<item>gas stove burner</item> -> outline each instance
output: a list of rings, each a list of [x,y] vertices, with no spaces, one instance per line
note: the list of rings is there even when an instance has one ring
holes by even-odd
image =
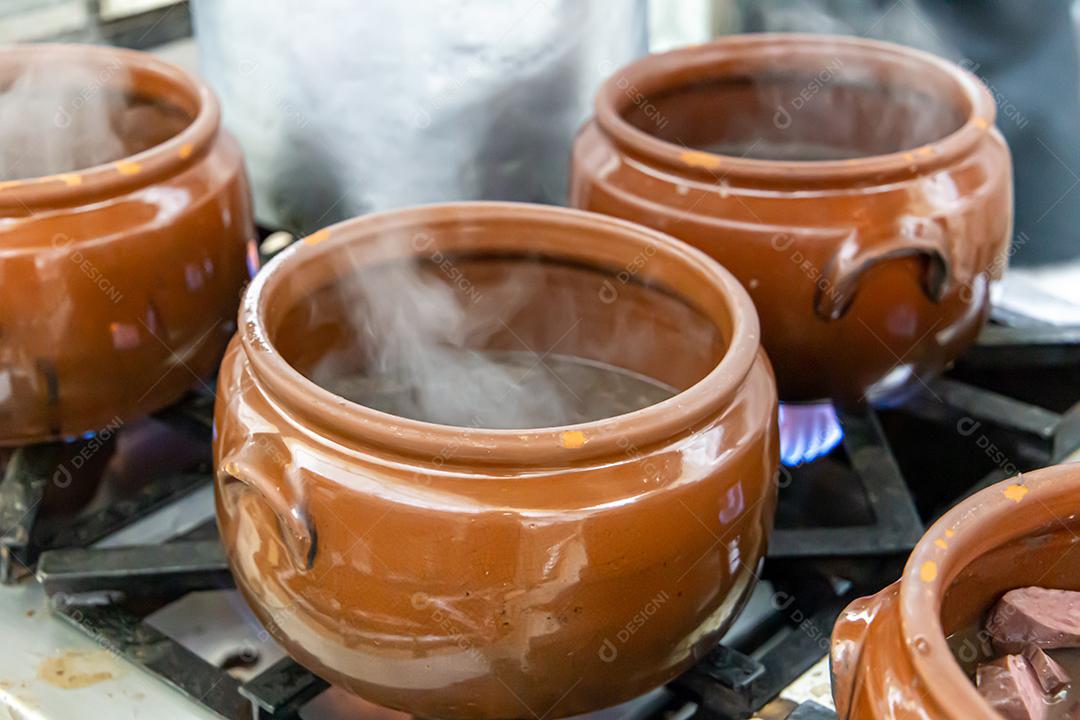
[[[195,394],[149,418],[128,424],[117,420],[96,432],[62,441],[25,445],[0,456],[0,583],[12,583],[32,572],[39,555],[47,549],[89,546],[208,483],[211,398],[208,394]],[[145,468],[168,467],[169,471],[147,477]]]
[[[1076,329],[1019,329],[993,326],[948,376],[932,383],[924,394],[898,407],[838,411],[827,405],[783,405],[784,460],[776,524],[758,587],[724,642],[681,677],[645,698],[598,717],[626,720],[687,719],[736,720],[754,715],[799,720],[834,720],[829,698],[810,692],[829,683],[825,659],[831,626],[848,599],[876,591],[893,580],[925,526],[961,497],[1008,474],[1062,461],[1080,448],[1080,331]],[[337,689],[283,655],[271,627],[256,626],[238,597],[212,518],[209,466],[188,477],[187,499],[172,502],[155,495],[177,468],[142,464],[155,469],[154,491],[137,508],[166,507],[121,534],[110,530],[131,520],[107,508],[54,534],[44,505],[27,524],[5,525],[5,550],[19,549],[27,566],[40,554],[36,572],[54,615],[165,684],[218,717],[407,719],[403,715],[371,707]],[[16,449],[0,489],[0,502],[37,497],[30,490],[51,481],[60,447],[49,445]],[[209,431],[209,398],[182,403],[154,417],[153,423],[171,429],[173,438],[206,438]],[[160,516],[175,511],[189,517],[193,499],[201,502],[198,522],[176,530]],[[137,426],[121,427],[115,444],[130,451]],[[206,625],[235,616],[220,634],[207,637]],[[148,524],[154,539],[131,539]],[[17,519],[12,507],[0,506],[5,518]],[[34,541],[13,547],[13,536]],[[218,608],[202,615],[191,608]]]
[[[843,438],[843,431],[834,406],[828,402],[799,404],[795,403],[781,403],[779,409],[779,422],[781,449],[781,461],[788,467],[798,466],[812,461],[828,453],[840,443]]]

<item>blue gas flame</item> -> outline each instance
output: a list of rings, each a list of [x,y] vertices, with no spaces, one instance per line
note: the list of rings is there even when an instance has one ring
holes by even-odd
[[[840,424],[834,406],[828,402],[819,403],[791,404],[781,403],[779,407],[779,421],[781,452],[781,460],[785,466],[796,466],[809,462],[830,452],[843,439],[843,430]]]

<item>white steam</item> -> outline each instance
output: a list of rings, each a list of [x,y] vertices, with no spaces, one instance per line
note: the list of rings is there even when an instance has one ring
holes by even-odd
[[[617,368],[559,353],[560,347],[571,347],[581,329],[572,297],[547,283],[542,264],[524,260],[500,265],[499,276],[476,288],[451,260],[441,258],[436,264],[396,261],[358,273],[350,290],[335,301],[351,303],[348,321],[360,347],[348,352],[331,352],[312,368],[311,379],[339,395],[391,414],[447,425],[488,428],[529,428],[559,426],[621,414],[665,399],[673,391],[659,383]],[[519,313],[536,313],[539,307],[557,342],[555,347],[532,347],[512,328]],[[484,350],[497,335],[499,351]]]
[[[123,159],[161,143],[181,131],[191,120],[188,114],[172,104],[169,98],[138,95],[134,92],[132,76],[119,59],[103,59],[96,53],[68,56],[30,56],[20,67],[8,70],[7,81],[0,88],[0,180],[17,180],[77,171]]]
[[[782,82],[758,82],[758,100],[776,112],[764,128],[751,155],[781,160],[844,159],[910,150],[939,140],[957,128],[963,119],[953,97],[947,97],[924,77],[903,67],[887,74],[840,51],[830,52],[827,47],[821,51],[820,64],[778,62],[778,72],[789,76]],[[873,3],[838,3],[833,0],[762,0],[747,11],[746,29],[769,32],[791,32],[876,38],[924,50],[943,57],[954,57],[958,54],[915,1],[881,5]]]
[[[35,177],[78,170],[125,157],[125,144],[113,124],[124,115],[124,96],[109,89],[122,81],[124,72],[118,62],[104,64],[71,60],[49,60],[25,64],[11,83],[0,92],[0,135],[3,139],[0,154],[0,178],[7,180]]]

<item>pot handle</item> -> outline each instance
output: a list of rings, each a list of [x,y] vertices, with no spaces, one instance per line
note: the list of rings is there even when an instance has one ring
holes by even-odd
[[[222,487],[232,483],[241,483],[246,490],[255,494],[269,507],[277,519],[279,532],[291,563],[298,572],[304,572],[312,569],[317,551],[317,531],[313,520],[307,512],[306,504],[291,498],[287,488],[281,486],[288,483],[288,467],[282,470],[283,482],[276,481],[259,470],[250,462],[242,460],[230,460],[223,463],[220,471]]]
[[[854,299],[863,276],[874,266],[894,259],[906,257],[921,257],[925,259],[922,283],[925,294],[933,302],[938,303],[948,290],[954,269],[946,231],[941,221],[933,218],[910,216],[901,216],[894,235],[866,243],[858,242],[858,233],[854,234],[831,259],[823,273],[824,282],[818,283],[815,293],[815,312],[824,321],[836,321],[845,315]]]
[[[863,657],[863,649],[872,624],[883,613],[893,612],[900,594],[900,581],[898,580],[875,595],[857,599],[847,606],[833,625],[832,646],[829,655],[829,663],[832,680],[833,701],[836,706],[836,714],[839,720],[847,720],[853,717],[863,717],[853,705],[866,673],[872,672]]]

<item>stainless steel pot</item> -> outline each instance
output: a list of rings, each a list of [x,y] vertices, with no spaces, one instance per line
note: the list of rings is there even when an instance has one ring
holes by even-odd
[[[575,131],[589,113],[593,95],[605,75],[646,50],[646,0],[429,0],[422,5],[385,0],[267,3],[260,0],[195,0],[192,4],[203,70],[223,101],[225,123],[241,141],[253,180],[258,218],[268,224],[305,232],[368,211],[419,203],[476,198],[553,202],[565,200],[570,144]]]

